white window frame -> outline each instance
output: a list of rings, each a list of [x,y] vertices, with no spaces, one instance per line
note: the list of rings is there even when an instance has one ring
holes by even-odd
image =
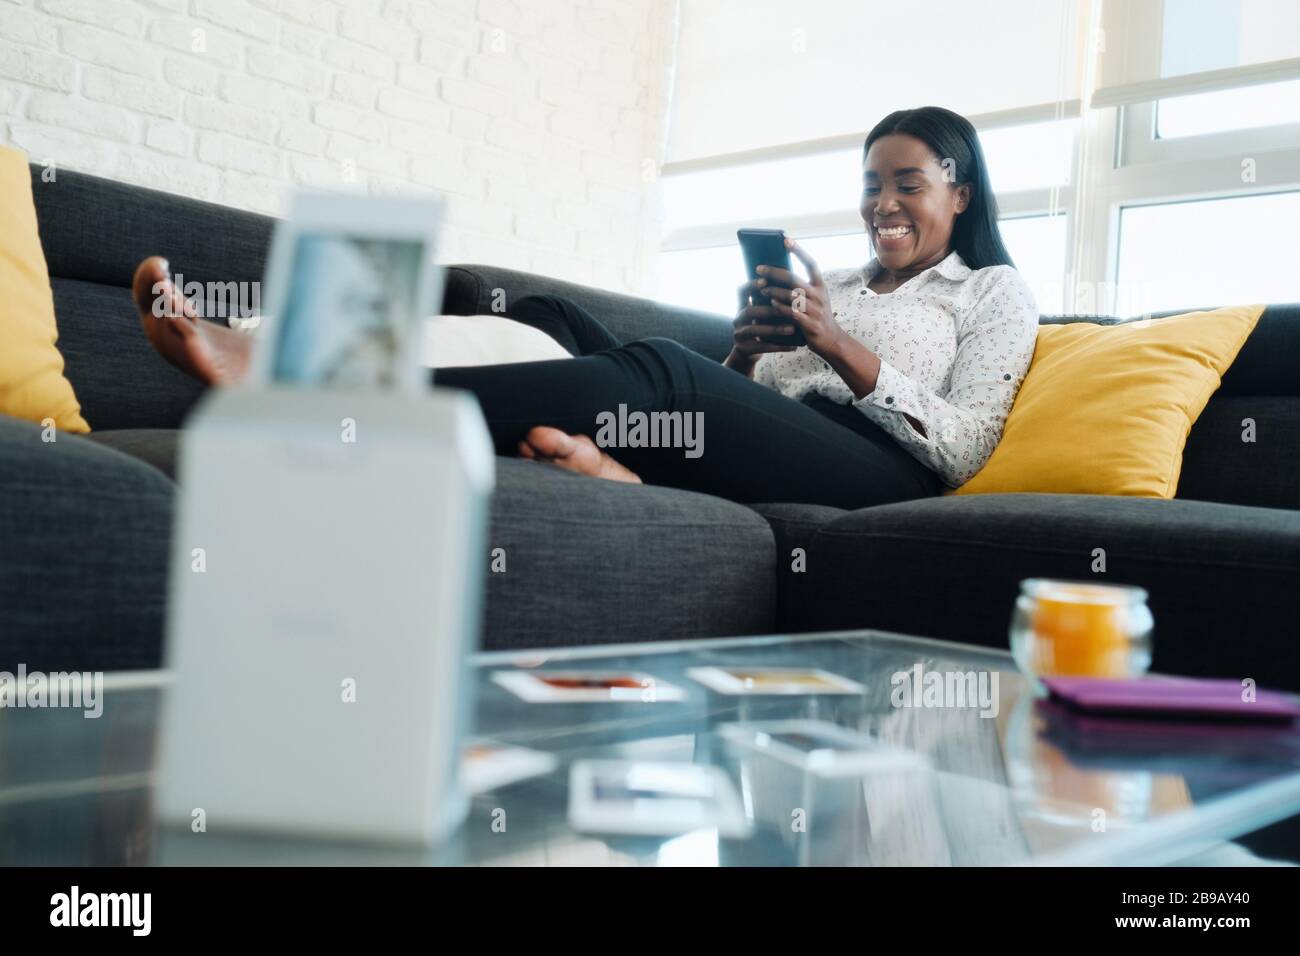
[[[1300,123],[1168,139],[1156,138],[1156,102],[1161,98],[1300,78],[1300,58],[1166,78],[1160,77],[1163,11],[1161,0],[1142,2],[1108,2],[1102,8],[1102,37],[1119,38],[1096,52],[1104,84],[1090,94],[1090,129],[1084,133],[1094,138],[1085,174],[1091,186],[1075,239],[1084,253],[1078,260],[1080,278],[1090,285],[1075,287],[1076,306],[1085,304],[1092,289],[1103,293],[1091,297],[1108,312],[1115,311],[1120,253],[1120,223],[1123,208],[1256,195],[1300,190]],[[1241,162],[1246,156],[1256,160],[1254,182],[1241,182]]]

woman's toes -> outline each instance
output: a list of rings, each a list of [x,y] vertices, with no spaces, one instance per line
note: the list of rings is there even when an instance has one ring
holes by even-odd
[[[577,448],[573,438],[560,429],[547,426],[538,426],[531,429],[525,437],[525,443],[530,446],[535,456],[551,459],[566,458],[574,454]]]
[[[242,333],[202,321],[194,308],[172,281],[167,260],[157,255],[141,261],[133,277],[132,291],[146,336],[157,351],[172,364],[208,384],[216,385],[236,381],[246,376],[251,352],[251,339]]]
[[[141,261],[134,274],[132,283],[133,297],[141,310],[149,309],[151,312],[154,299],[159,293],[153,291],[156,284],[169,281],[169,262],[161,256],[151,256]]]
[[[166,317],[191,315],[192,309],[171,281],[168,261],[161,256],[151,256],[142,261],[135,273],[132,286],[134,300],[148,331],[155,331],[151,327],[159,324],[156,320]]]
[[[530,430],[521,448],[525,445],[530,446],[531,455],[525,456],[543,459],[564,469],[589,476],[631,483],[640,483],[641,479],[633,472],[602,451],[589,436],[580,434],[570,435],[557,428],[539,426]]]

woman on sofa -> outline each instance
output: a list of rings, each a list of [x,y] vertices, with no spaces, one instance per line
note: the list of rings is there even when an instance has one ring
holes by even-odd
[[[793,239],[786,244],[809,272],[807,281],[782,269],[763,267],[757,280],[741,287],[731,353],[721,365],[664,337],[621,343],[576,304],[553,296],[529,297],[508,313],[511,318],[547,331],[576,357],[528,363],[436,369],[434,382],[475,393],[500,454],[515,454],[592,476],[702,491],[742,502],[781,501],[824,504],[848,509],[932,495],[970,479],[991,456],[1034,350],[1039,315],[1033,298],[1003,246],[984,157],[972,124],[946,109],[929,107],[892,113],[873,128],[865,142],[860,213],[876,255],[864,268],[822,272]],[[247,372],[249,337],[199,320],[171,283],[166,260],[152,256],[137,268],[133,289],[148,338],[170,362],[214,386],[235,381]],[[689,457],[680,447],[598,447],[599,423],[621,410],[682,413],[703,425],[698,453]],[[808,345],[794,348],[768,339],[802,331]],[[157,289],[168,298],[166,314],[156,318],[152,304]],[[772,305],[755,304],[751,297],[761,290]]]

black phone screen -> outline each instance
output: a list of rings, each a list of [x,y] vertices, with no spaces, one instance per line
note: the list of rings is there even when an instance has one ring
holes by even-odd
[[[783,230],[777,229],[744,228],[737,231],[737,237],[741,247],[748,280],[758,279],[757,267],[762,265],[782,268],[794,273],[790,253],[785,244],[786,236]],[[802,330],[797,327],[793,335],[785,336],[770,336],[763,339],[774,343],[799,346],[807,344]],[[756,291],[753,295],[754,304],[770,305],[772,300],[765,294]]]

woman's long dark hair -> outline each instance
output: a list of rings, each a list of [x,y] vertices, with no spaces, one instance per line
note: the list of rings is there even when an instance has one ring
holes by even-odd
[[[924,142],[941,162],[945,159],[954,160],[956,184],[970,184],[971,192],[968,206],[955,220],[952,237],[952,246],[971,269],[979,269],[996,265],[1014,266],[1000,235],[996,202],[991,187],[985,159],[975,129],[968,120],[956,113],[940,107],[929,106],[893,112],[880,121],[868,134],[863,149],[864,160],[872,144],[883,136],[896,133],[911,135]]]

